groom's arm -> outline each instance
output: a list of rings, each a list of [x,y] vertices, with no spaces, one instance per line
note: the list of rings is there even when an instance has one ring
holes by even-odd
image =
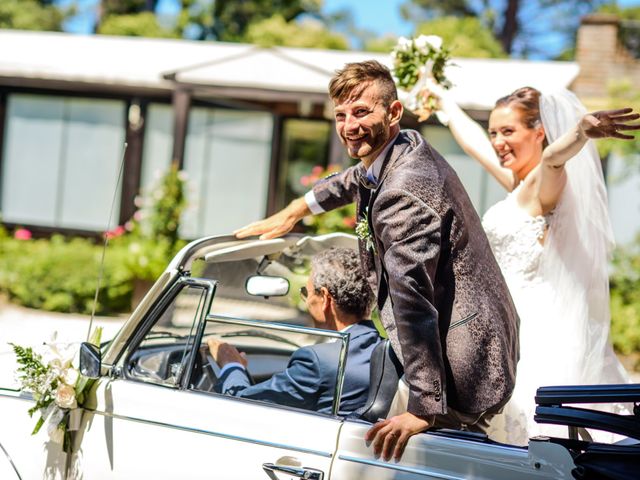
[[[247,225],[233,232],[237,238],[245,238],[250,236],[259,235],[261,239],[268,239],[282,236],[291,231],[297,222],[307,215],[316,214],[335,209],[353,202],[358,192],[358,169],[363,169],[362,163],[330,176],[316,183],[311,191],[304,197],[297,198],[282,210],[267,218]]]

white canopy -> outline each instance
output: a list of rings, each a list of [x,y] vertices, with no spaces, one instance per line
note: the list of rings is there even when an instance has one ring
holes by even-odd
[[[0,30],[0,84],[14,84],[21,79],[70,82],[91,86],[108,85],[129,88],[173,89],[172,80],[209,88],[218,96],[240,96],[250,98],[259,92],[262,97],[272,95],[274,99],[285,96],[325,98],[328,82],[334,71],[346,63],[374,58],[390,66],[390,55],[365,52],[286,48],[261,48],[253,45],[216,42],[68,34],[64,33]],[[525,85],[543,89],[569,87],[578,74],[578,65],[572,62],[478,59],[456,58],[446,73],[454,84],[453,94],[464,108],[490,109],[497,98]]]

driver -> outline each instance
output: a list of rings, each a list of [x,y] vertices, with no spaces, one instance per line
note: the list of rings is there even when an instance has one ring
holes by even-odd
[[[347,248],[333,248],[317,254],[311,258],[311,271],[306,286],[301,288],[301,293],[316,327],[350,333],[345,374],[339,410],[339,415],[346,415],[364,406],[367,400],[369,387],[369,367],[372,351],[381,338],[369,317],[373,296],[360,267],[359,259],[355,251]],[[221,368],[220,377],[215,388],[217,392],[234,396],[259,400],[331,414],[336,385],[338,361],[341,342],[331,342],[302,347],[293,353],[284,371],[273,375],[270,379],[255,385],[251,384],[246,368],[247,364],[246,358],[233,346],[211,338],[206,340],[211,354]]]

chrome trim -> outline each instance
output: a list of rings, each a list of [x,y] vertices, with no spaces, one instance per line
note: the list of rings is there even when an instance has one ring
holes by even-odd
[[[349,335],[347,332],[340,332],[297,325],[259,320],[254,320],[215,314],[208,314],[205,319],[222,323],[234,324],[246,326],[254,326],[262,328],[266,328],[275,330],[309,334],[337,339],[341,339]]]
[[[1,449],[4,453],[7,459],[13,468],[19,480],[22,480],[22,478],[18,471],[18,470],[8,453],[1,443],[0,446],[0,451]]]
[[[92,410],[91,413],[120,420],[130,421],[179,430],[213,436],[230,440],[239,441],[264,446],[271,447],[329,458],[333,457],[333,452],[325,452],[286,445],[243,437],[190,427],[186,427],[168,424],[167,423],[130,417],[104,412]]]
[[[339,455],[337,459],[372,466],[390,469],[423,476],[431,478],[436,478],[446,480],[466,480],[467,477],[458,476],[454,476],[432,472],[428,472],[414,467],[408,467],[395,464],[390,464],[382,461],[374,460],[370,460],[359,458],[342,455]]]
[[[23,392],[19,390],[15,390],[0,388],[0,396],[16,398],[28,401],[33,401],[33,396],[32,392]]]

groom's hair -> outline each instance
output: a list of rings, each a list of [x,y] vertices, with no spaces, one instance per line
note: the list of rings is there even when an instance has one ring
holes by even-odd
[[[364,89],[372,82],[377,82],[380,90],[380,97],[385,107],[389,107],[393,101],[397,100],[397,93],[396,86],[389,69],[377,61],[373,60],[363,61],[364,62],[350,63],[346,64],[344,68],[336,71],[336,73],[329,83],[329,94],[331,99],[342,102],[350,98],[359,96]]]

